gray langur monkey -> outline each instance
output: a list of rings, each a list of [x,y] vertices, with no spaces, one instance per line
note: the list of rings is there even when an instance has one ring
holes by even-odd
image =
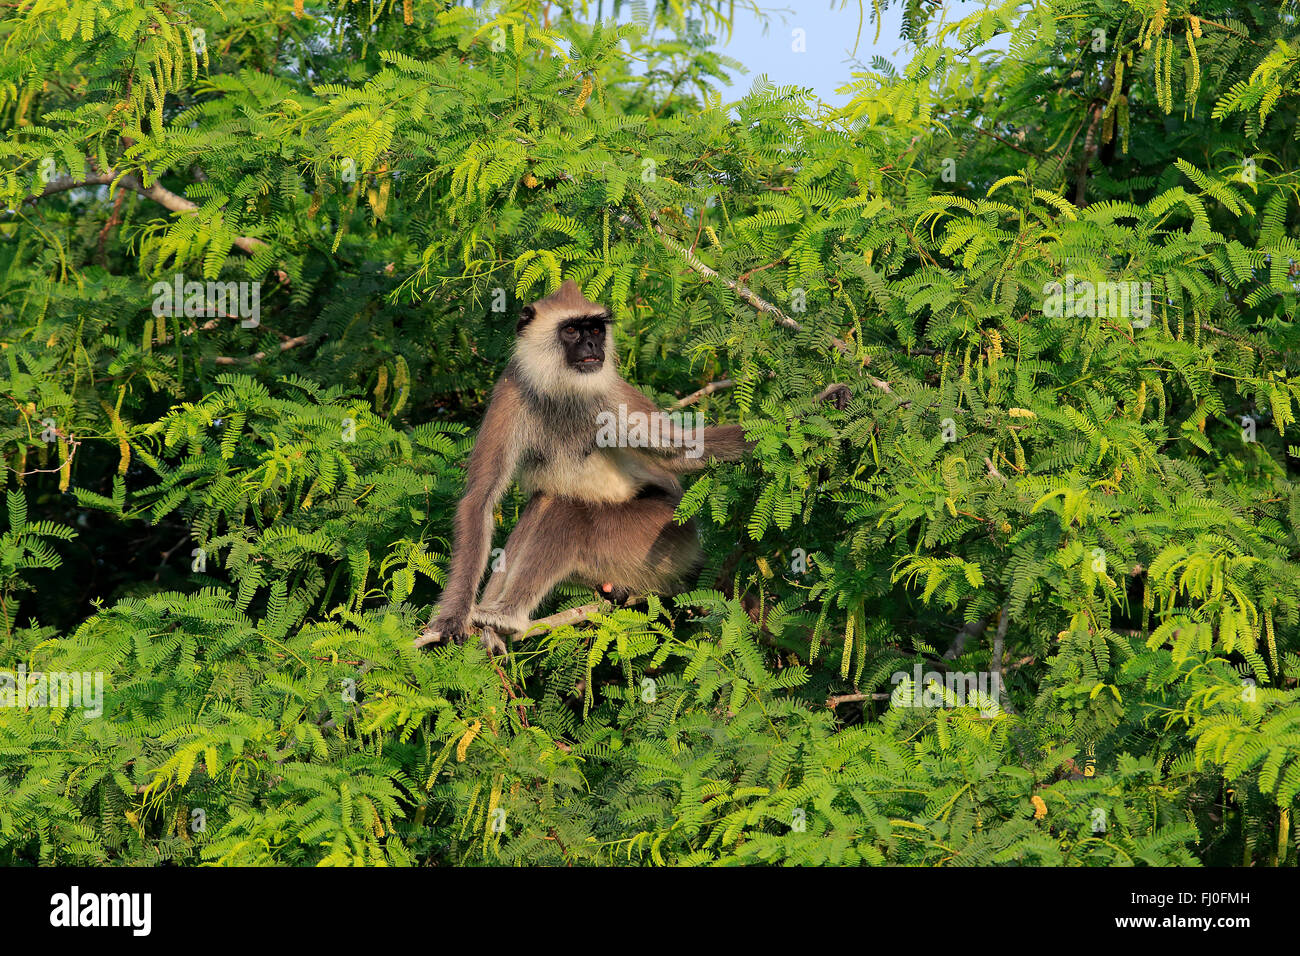
[[[699,566],[699,542],[694,521],[678,524],[672,518],[683,493],[676,474],[700,470],[712,459],[736,461],[753,448],[738,425],[683,429],[679,416],[669,416],[618,374],[607,307],[589,301],[571,279],[554,293],[522,309],[513,356],[494,391],[468,463],[467,486],[456,512],[451,564],[437,616],[426,629],[440,639],[461,641],[478,628],[490,650],[505,648],[495,635],[525,632],[534,610],[562,580],[577,581],[620,603],[630,594],[670,590]],[[530,499],[506,543],[501,570],[494,570],[477,604],[474,600],[490,554],[494,509],[516,476]],[[655,442],[636,446],[599,440],[602,422],[627,421],[635,413],[656,418]]]

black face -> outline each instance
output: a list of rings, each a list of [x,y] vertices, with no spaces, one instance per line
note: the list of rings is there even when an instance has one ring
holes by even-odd
[[[558,333],[560,341],[565,350],[566,361],[572,369],[580,373],[592,373],[600,370],[604,366],[606,332],[608,316],[589,316],[569,320],[559,326]]]

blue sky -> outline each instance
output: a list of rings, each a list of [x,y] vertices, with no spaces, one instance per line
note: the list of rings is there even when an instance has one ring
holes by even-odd
[[[808,0],[802,3],[771,4],[758,0],[767,22],[741,1],[736,4],[732,37],[722,43],[721,51],[745,64],[749,72],[738,77],[725,95],[733,98],[749,88],[756,76],[764,72],[775,85],[794,84],[813,88],[820,97],[833,105],[843,105],[846,98],[835,93],[836,88],[846,82],[854,68],[853,49],[858,28],[859,12],[857,0]],[[875,39],[875,27],[871,20],[871,0],[862,0],[866,12],[856,59],[865,65],[877,53],[900,67],[911,58],[901,37],[902,4],[895,3],[883,13],[878,43]],[[945,0],[949,23],[985,7],[981,0]],[[795,29],[803,29],[807,52],[794,52],[792,34]]]

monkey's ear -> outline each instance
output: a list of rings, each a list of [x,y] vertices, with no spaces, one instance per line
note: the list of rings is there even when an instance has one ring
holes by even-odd
[[[519,319],[517,323],[516,332],[519,335],[535,317],[535,309],[533,305],[526,305],[521,310]]]

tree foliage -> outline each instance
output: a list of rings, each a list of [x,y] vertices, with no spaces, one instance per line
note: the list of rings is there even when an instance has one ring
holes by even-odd
[[[928,3],[906,3],[907,62],[876,58],[851,74],[842,110],[760,76],[739,95],[727,89],[727,5],[659,3],[609,10],[517,0],[476,9],[432,1],[37,0],[0,15],[0,438],[9,516],[0,543],[0,668],[104,675],[103,715],[72,706],[0,706],[0,861],[49,863],[396,864],[490,863],[1076,865],[1295,863],[1300,782],[1300,460],[1297,295],[1300,290],[1300,7],[1291,0],[1008,0],[952,23]],[[495,661],[474,645],[420,651],[411,644],[440,591],[470,436],[509,352],[517,308],[572,278],[614,310],[623,373],[666,406],[682,401],[748,428],[756,454],[693,479],[678,512],[702,524],[706,565],[691,590],[535,634]],[[257,288],[260,313],[157,308],[177,277]],[[912,675],[929,671],[1001,677],[998,707],[941,697],[929,708]],[[831,381],[854,389],[843,410],[809,398]],[[515,491],[497,514],[502,536],[525,504]],[[591,599],[562,587],[547,612]]]

